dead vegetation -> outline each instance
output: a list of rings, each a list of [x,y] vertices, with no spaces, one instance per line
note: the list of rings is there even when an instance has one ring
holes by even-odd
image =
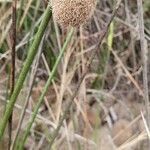
[[[97,2],[97,6],[93,16],[87,23],[76,28],[58,67],[52,82],[44,98],[44,101],[39,110],[25,145],[25,149],[29,149],[44,150],[49,149],[49,144],[53,135],[53,132],[59,124],[61,118],[77,87],[78,83],[86,70],[88,71],[81,85],[78,93],[74,99],[74,102],[70,108],[63,123],[53,145],[52,149],[71,150],[76,150],[80,149],[89,150],[145,150],[150,149],[146,142],[149,137],[149,130],[147,130],[148,124],[146,123],[148,106],[145,106],[145,90],[148,90],[143,83],[143,74],[144,70],[141,45],[141,38],[139,30],[139,25],[140,19],[138,14],[140,10],[138,9],[137,4],[140,0],[123,0],[102,44],[97,50],[96,56],[88,69],[86,65],[95,49],[95,46],[99,41],[112,14],[115,2],[103,0]],[[23,87],[15,105],[13,115],[12,134],[13,140],[19,124],[19,119],[26,99],[29,100],[25,115],[19,131],[19,139],[21,140],[28,123],[30,117],[43,90],[49,75],[53,68],[54,64],[66,38],[69,28],[63,29],[52,18],[49,22],[48,27],[41,41],[37,55],[27,76]],[[28,49],[32,43],[40,22],[47,3],[46,1],[27,0],[27,1],[20,0],[17,4],[17,25],[16,64],[15,68],[16,74],[15,79],[17,80],[20,71],[28,53]],[[0,0],[0,93],[0,114],[3,115],[8,97],[9,90],[8,86],[9,82],[11,55],[10,56],[11,44],[10,34],[11,26],[11,1],[7,1]],[[144,26],[144,38],[147,45],[146,50],[149,52],[150,46],[150,5],[149,0],[145,0],[143,4]],[[3,140],[0,145],[0,149],[6,149],[8,142],[8,134],[6,130]],[[144,83],[150,86],[150,62],[148,58],[147,73],[148,82]],[[147,54],[149,59],[150,53]]]

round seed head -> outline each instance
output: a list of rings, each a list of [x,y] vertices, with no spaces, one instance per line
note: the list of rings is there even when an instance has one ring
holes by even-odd
[[[54,19],[62,26],[70,26],[68,25],[74,26],[72,27],[78,26],[82,24],[90,18],[94,11],[96,4],[96,0],[52,0],[52,11]]]

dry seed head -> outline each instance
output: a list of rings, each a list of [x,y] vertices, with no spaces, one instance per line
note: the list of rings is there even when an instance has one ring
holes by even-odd
[[[54,19],[55,19],[60,25],[65,27],[70,25],[74,27],[82,24],[90,18],[94,11],[96,4],[96,0],[52,0],[52,10]]]

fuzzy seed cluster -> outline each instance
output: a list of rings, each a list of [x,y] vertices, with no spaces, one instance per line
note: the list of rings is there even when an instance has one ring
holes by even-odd
[[[94,11],[96,4],[96,0],[52,0],[52,11],[54,19],[62,26],[66,26],[65,27],[70,25],[74,27],[78,26],[82,24],[90,18]]]

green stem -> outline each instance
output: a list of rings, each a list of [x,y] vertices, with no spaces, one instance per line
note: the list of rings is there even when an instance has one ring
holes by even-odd
[[[36,54],[41,40],[45,30],[51,17],[51,14],[50,7],[48,6],[44,14],[44,17],[39,27],[37,34],[36,33],[35,38],[32,45],[29,50],[29,53],[24,64],[18,79],[14,90],[10,98],[10,100],[6,108],[5,114],[4,115],[0,123],[0,141],[1,141],[6,127],[7,125],[8,120],[12,112],[14,105],[21,90],[26,77],[32,63]]]
[[[49,77],[45,85],[41,95],[36,106],[32,115],[31,118],[30,122],[28,124],[27,128],[25,132],[22,140],[20,144],[19,145],[19,149],[17,150],[22,150],[25,143],[29,134],[30,130],[35,119],[39,109],[43,101],[45,95],[52,81],[57,69],[57,67],[61,59],[68,44],[72,36],[73,32],[73,28],[72,28],[68,35],[64,44],[62,48],[56,61],[51,73],[49,76]]]
[[[24,0],[21,0],[20,3],[20,7],[18,13],[17,25],[19,28],[19,24],[22,13],[23,6],[24,4]]]

